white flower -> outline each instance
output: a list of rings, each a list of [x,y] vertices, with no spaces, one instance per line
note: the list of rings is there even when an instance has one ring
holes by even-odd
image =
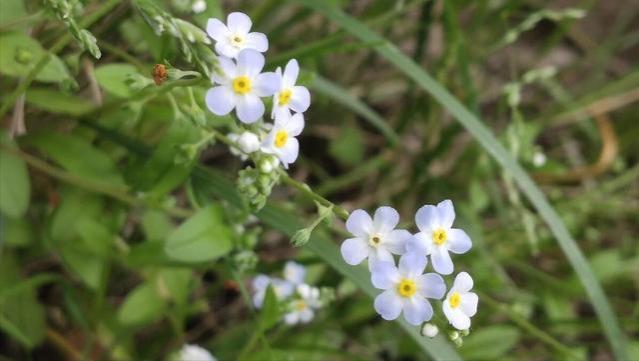
[[[289,296],[293,293],[295,288],[293,284],[284,280],[276,278],[272,278],[266,275],[260,274],[253,279],[252,286],[254,290],[253,301],[255,308],[261,308],[264,301],[265,295],[269,285],[272,285],[276,296],[279,299],[285,298]]]
[[[372,268],[372,283],[376,288],[386,290],[376,297],[374,303],[375,310],[386,320],[395,320],[402,312],[407,322],[413,325],[418,325],[431,319],[433,314],[433,309],[427,298],[441,299],[445,295],[446,287],[444,281],[441,276],[435,273],[423,274],[427,261],[427,256],[417,253],[407,253],[400,257],[399,268],[394,263],[382,261],[375,263]]]
[[[281,76],[281,86],[273,98],[273,108],[271,117],[275,119],[277,115],[284,112],[288,113],[292,110],[298,113],[302,113],[306,111],[310,105],[310,94],[307,88],[303,86],[295,86],[299,72],[299,67],[298,63],[295,59],[291,59],[287,64],[282,75],[282,68],[277,68],[276,73]]]
[[[231,154],[232,154],[238,157],[243,161],[247,160],[248,156],[236,146],[234,145],[229,147]],[[227,133],[227,138],[234,144],[238,144],[239,139],[240,137],[238,134],[234,133],[229,133],[228,135]]]
[[[240,149],[246,154],[252,153],[260,149],[260,140],[258,136],[254,133],[248,131],[244,131],[237,139],[237,143]]]
[[[297,113],[293,115],[282,114],[277,116],[273,127],[266,137],[262,145],[262,151],[276,156],[282,163],[284,167],[288,169],[288,166],[293,163],[297,159],[299,151],[299,142],[295,137],[302,133],[304,126],[304,119],[302,114]]]
[[[439,330],[437,326],[433,324],[429,323],[425,323],[422,327],[421,330],[421,334],[426,337],[433,338],[438,334]]]
[[[259,168],[260,172],[265,173],[269,173],[271,172],[278,167],[279,163],[279,161],[277,157],[272,156],[268,156],[263,158],[262,158],[259,163]]]
[[[478,300],[478,295],[470,291],[473,286],[473,281],[469,274],[465,272],[460,272],[455,278],[454,282],[443,303],[443,311],[451,325],[459,330],[465,330],[469,328],[471,323],[470,317],[474,316],[477,310]]]
[[[283,273],[284,275],[284,279],[289,282],[296,286],[303,284],[306,273],[306,270],[304,266],[300,264],[293,261],[288,261],[285,265]]]
[[[195,0],[192,5],[192,11],[197,14],[201,13],[205,11],[207,7],[207,4],[205,0]]]
[[[185,344],[180,351],[178,356],[180,361],[217,361],[217,359],[212,356],[210,352],[200,346],[194,345]]]
[[[257,32],[249,32],[252,26],[252,21],[246,14],[239,12],[233,12],[227,16],[227,26],[218,19],[209,19],[207,25],[207,32],[210,37],[216,41],[215,48],[220,55],[231,58],[236,58],[243,49],[252,49],[259,52],[266,52],[268,48],[268,41],[265,34]]]
[[[225,57],[218,57],[222,74],[214,72],[212,76],[212,81],[219,85],[209,89],[206,95],[206,104],[213,113],[220,116],[229,114],[234,108],[240,121],[244,123],[253,123],[263,116],[265,110],[264,105],[260,97],[272,96],[279,87],[279,76],[273,72],[261,73],[265,61],[263,55],[254,50],[246,49],[239,53],[236,63]]]
[[[284,320],[286,324],[293,325],[299,323],[308,323],[314,316],[314,310],[320,307],[319,294],[319,289],[310,286],[306,284],[301,284],[297,286],[297,293],[299,297],[291,301],[290,306],[291,311],[284,316]]]
[[[453,272],[454,266],[448,251],[458,254],[462,254],[468,251],[472,246],[472,242],[466,233],[462,229],[451,228],[455,218],[455,213],[452,202],[449,200],[441,201],[437,206],[429,205],[425,205],[418,210],[415,217],[416,223],[420,231],[407,241],[406,248],[407,251],[419,251],[431,256],[433,267],[438,273],[446,275]]]
[[[399,215],[395,209],[384,205],[376,210],[373,219],[363,210],[359,209],[352,212],[349,216],[346,222],[346,229],[356,237],[344,240],[341,246],[341,254],[347,264],[354,265],[361,263],[364,259],[369,258],[369,268],[378,260],[395,263],[392,254],[404,255],[405,249],[405,242],[411,236],[408,231],[401,229],[395,229],[399,221]]]

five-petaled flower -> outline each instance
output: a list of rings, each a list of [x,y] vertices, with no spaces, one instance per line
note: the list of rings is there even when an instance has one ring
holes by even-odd
[[[249,32],[252,26],[252,21],[246,14],[239,12],[233,12],[227,16],[227,26],[219,20],[214,18],[208,20],[207,27],[207,33],[212,39],[216,41],[215,48],[219,54],[230,58],[237,58],[241,50],[248,49],[252,49],[262,53],[268,51],[268,41],[265,34],[257,32]]]
[[[269,133],[265,138],[262,145],[262,152],[275,155],[281,162],[286,169],[287,167],[297,159],[299,151],[299,142],[295,137],[301,134],[305,124],[303,115],[300,112],[293,115],[287,114],[278,115],[272,128]]]
[[[289,282],[281,279],[260,274],[253,279],[252,286],[254,291],[253,298],[253,303],[256,308],[261,308],[265,297],[266,291],[271,284],[276,296],[279,299],[285,298],[291,295],[295,290],[295,286]]]
[[[408,231],[401,229],[395,229],[399,222],[399,213],[394,209],[385,205],[376,210],[373,219],[363,210],[359,209],[352,212],[346,222],[346,229],[356,237],[344,240],[341,246],[341,253],[346,263],[353,265],[357,265],[367,258],[369,259],[369,269],[377,261],[394,262],[392,254],[400,255],[405,253],[405,242],[411,236]]]
[[[219,85],[209,89],[206,95],[206,104],[213,113],[220,116],[228,114],[235,108],[238,119],[244,123],[252,123],[258,120],[264,114],[265,108],[260,97],[272,96],[279,87],[279,76],[273,72],[261,73],[265,60],[262,54],[254,50],[246,49],[239,53],[236,64],[230,58],[219,57],[220,72],[213,72],[212,81]]]
[[[473,281],[469,274],[465,272],[460,272],[455,278],[454,282],[443,303],[443,311],[451,325],[457,329],[461,330],[465,330],[469,328],[471,324],[470,317],[474,316],[477,310],[478,300],[478,295],[470,291],[473,286]]]
[[[406,247],[407,251],[416,251],[425,252],[426,255],[430,255],[434,270],[443,275],[447,275],[453,272],[454,266],[448,251],[458,254],[466,253],[473,246],[469,237],[463,230],[455,228],[451,228],[455,218],[455,213],[453,205],[450,200],[444,200],[435,206],[431,205],[425,205],[418,210],[415,217],[416,224],[420,231],[407,241]]]
[[[276,68],[276,73],[281,76],[281,86],[275,94],[273,98],[273,108],[271,116],[273,119],[280,113],[284,112],[289,113],[291,110],[298,113],[303,113],[310,107],[310,93],[306,87],[296,85],[299,72],[299,67],[298,63],[295,59],[291,59],[286,65],[283,74],[280,67]]]
[[[315,312],[314,310],[320,307],[320,299],[319,301],[320,294],[319,289],[310,286],[306,284],[299,284],[296,289],[298,297],[292,300],[289,305],[289,312],[284,315],[284,319],[285,323],[291,325],[299,323],[307,323],[313,319]]]
[[[418,325],[431,319],[433,314],[433,309],[427,298],[440,299],[445,295],[446,286],[441,276],[434,273],[423,273],[427,263],[427,256],[416,253],[407,253],[400,257],[398,268],[394,263],[381,261],[374,264],[371,270],[372,274],[372,282],[375,287],[385,291],[375,298],[374,305],[376,311],[386,320],[395,320],[402,312],[407,322],[413,325]]]

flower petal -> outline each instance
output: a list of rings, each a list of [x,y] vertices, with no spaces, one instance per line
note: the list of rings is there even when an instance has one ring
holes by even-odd
[[[236,98],[237,100],[236,110],[238,118],[241,122],[249,124],[254,122],[258,120],[264,114],[265,108],[260,98],[255,95],[247,94]]]
[[[471,276],[466,272],[460,272],[455,278],[451,290],[455,290],[464,293],[462,292],[467,292],[471,290],[473,286],[473,280]]]
[[[472,246],[472,242],[468,235],[463,230],[454,228],[447,231],[448,237],[446,245],[448,249],[452,252],[458,254],[462,254],[467,252]]]
[[[449,302],[445,301],[443,304],[443,311],[447,318],[450,324],[454,327],[459,330],[464,330],[470,328],[470,318],[464,314],[460,307],[454,309],[450,307]]]
[[[421,253],[415,252],[409,252],[411,253],[406,253],[400,257],[399,264],[398,268],[401,275],[405,277],[412,278],[416,278],[422,274],[426,266],[427,262],[427,257]]]
[[[369,247],[366,241],[360,238],[350,238],[345,240],[342,244],[340,248],[342,256],[345,262],[350,265],[356,265],[362,262],[369,254]]]
[[[283,273],[286,280],[296,285],[303,284],[306,273],[306,268],[300,264],[292,261],[288,261],[285,265]]]
[[[389,262],[382,261],[378,261],[371,266],[371,282],[373,286],[379,289],[388,289],[394,287],[399,282],[401,277],[397,269],[393,263]]]
[[[268,49],[268,40],[265,34],[257,32],[252,32],[247,35],[245,41],[245,45],[247,48],[254,49],[260,52],[266,52]]]
[[[289,118],[285,126],[286,129],[290,136],[298,136],[302,131],[304,129],[305,123],[303,115],[300,113],[296,113]]]
[[[374,301],[374,307],[376,311],[380,314],[383,319],[388,320],[393,320],[397,318],[400,314],[402,310],[402,302],[401,298],[394,289],[390,289],[385,291],[376,297]]]
[[[310,93],[306,87],[302,86],[294,86],[292,90],[292,94],[290,102],[290,107],[296,112],[303,113],[309,108],[310,104]]]
[[[222,40],[216,42],[215,47],[216,52],[221,55],[226,57],[233,58],[237,58],[240,49],[233,46],[229,43],[227,39],[220,39]]]
[[[250,77],[255,77],[260,73],[264,66],[265,60],[263,55],[259,52],[255,50],[251,49],[243,49],[238,53],[237,58],[237,71],[238,75],[246,75]]]
[[[455,213],[452,201],[450,200],[445,200],[437,204],[437,208],[441,227],[448,228],[452,227],[455,217]]]
[[[399,222],[399,214],[393,207],[383,206],[378,208],[375,212],[374,216],[373,221],[374,230],[381,233],[385,233],[389,232],[395,228]]]
[[[282,79],[284,88],[289,88],[294,86],[298,77],[299,71],[299,67],[298,63],[296,59],[292,59],[288,61],[285,67]]]
[[[216,72],[212,73],[211,79],[216,83],[221,84],[227,84],[232,79],[236,77],[236,67],[233,61],[229,58],[224,56],[219,56],[218,60],[220,67],[221,73]]]
[[[267,276],[263,274],[259,274],[254,278],[253,279],[251,284],[254,291],[263,291],[267,288],[271,281],[270,277]]]
[[[416,326],[422,323],[431,319],[433,314],[433,309],[431,305],[425,298],[419,297],[412,297],[404,301],[403,307],[404,317],[408,323]]]
[[[413,236],[407,230],[399,229],[395,229],[388,233],[384,236],[382,245],[388,250],[392,253],[400,255],[406,253],[406,241]]]
[[[284,163],[285,168],[289,168],[287,166],[295,162],[299,154],[299,143],[297,139],[292,137],[288,139],[279,156],[280,160]]]
[[[443,279],[440,275],[433,273],[428,273],[418,277],[417,281],[418,285],[418,290],[421,295],[428,298],[440,299],[444,296],[446,291],[446,287],[445,283]]]
[[[227,20],[228,29],[229,29],[231,33],[236,33],[244,35],[244,34],[248,34],[252,26],[252,22],[250,18],[246,14],[239,12],[233,12],[228,15]]]
[[[410,238],[406,240],[406,252],[420,252],[426,255],[430,255],[432,251],[432,240],[430,236],[426,236],[424,232],[418,232]]]
[[[297,324],[299,321],[299,312],[294,311],[294,312],[287,313],[284,317],[285,323],[291,325]]]
[[[461,307],[463,311],[467,316],[471,317],[475,315],[477,311],[478,301],[478,295],[472,292],[467,293],[463,294],[460,307]]]
[[[230,32],[224,23],[217,19],[212,18],[208,20],[206,30],[208,35],[214,40],[219,41],[224,38],[228,38],[230,36]]]
[[[439,273],[443,275],[447,275],[453,273],[454,266],[448,251],[445,247],[434,247],[431,255],[431,259],[434,270]]]
[[[267,97],[272,96],[276,92],[280,85],[280,77],[276,73],[272,72],[266,72],[257,75],[253,81],[252,89],[255,94],[260,97]]]
[[[209,110],[218,116],[222,116],[228,114],[235,106],[235,99],[234,95],[230,89],[224,86],[217,86],[208,90],[205,97],[205,101]]]
[[[368,239],[370,233],[372,229],[373,222],[370,216],[363,209],[359,209],[352,212],[349,216],[346,222],[346,227],[349,232],[356,236]]]
[[[371,246],[369,253],[369,271],[376,263],[381,262],[395,263],[393,255],[387,250],[383,247],[373,248]]]
[[[433,230],[439,227],[440,222],[439,217],[439,213],[436,207],[431,205],[425,205],[417,210],[415,218],[416,224],[419,230],[424,232],[429,233]]]
[[[300,320],[302,323],[306,323],[310,322],[313,318],[314,316],[314,312],[312,309],[308,308],[305,309],[299,312],[299,316]]]

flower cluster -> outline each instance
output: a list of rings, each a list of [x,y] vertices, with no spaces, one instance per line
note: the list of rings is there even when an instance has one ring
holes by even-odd
[[[453,227],[455,213],[452,201],[446,200],[436,205],[425,205],[418,210],[415,216],[415,222],[420,232],[413,234],[406,230],[396,228],[399,223],[399,213],[394,209],[386,206],[378,208],[372,218],[363,210],[357,210],[351,213],[346,222],[346,228],[354,237],[345,240],[341,246],[341,253],[346,263],[356,265],[368,258],[372,285],[384,291],[374,300],[374,309],[386,320],[395,320],[402,312],[406,321],[414,325],[419,325],[431,319],[433,315],[433,308],[428,299],[444,300],[442,306],[443,312],[451,325],[458,330],[468,330],[471,323],[470,319],[477,311],[478,296],[472,292],[473,280],[467,272],[461,272],[456,275],[452,287],[446,292],[446,284],[441,275],[451,275],[455,268],[449,253],[460,254],[466,253],[473,245],[465,231]],[[435,273],[425,273],[429,257]],[[399,255],[399,261],[396,265],[394,255]]]
[[[234,111],[240,122],[247,125],[260,121],[266,111],[263,99],[272,99],[271,118],[275,119],[273,124],[259,124],[257,134],[244,136],[247,147],[241,146],[243,153],[248,154],[259,151],[276,156],[285,168],[296,160],[299,152],[299,144],[296,138],[302,131],[305,124],[303,114],[310,106],[310,94],[307,88],[296,85],[299,72],[299,65],[295,59],[291,59],[283,69],[277,68],[275,72],[263,72],[265,57],[261,54],[268,50],[269,43],[265,33],[251,32],[252,22],[248,15],[238,12],[234,12],[228,15],[226,24],[217,19],[209,19],[207,26],[207,33],[215,42],[215,49],[219,56],[219,70],[213,74],[211,79],[215,86],[208,91],[205,98],[208,109],[216,115],[223,116]]]
[[[283,307],[284,311],[284,323],[291,325],[302,323],[309,323],[314,317],[315,311],[323,306],[330,301],[331,296],[329,290],[316,288],[309,285],[304,282],[306,271],[305,267],[293,261],[289,261],[285,265],[283,272],[283,278],[272,277],[262,274],[255,277],[252,282],[253,294],[253,304],[258,309],[262,307],[268,287],[271,286],[278,300]]]

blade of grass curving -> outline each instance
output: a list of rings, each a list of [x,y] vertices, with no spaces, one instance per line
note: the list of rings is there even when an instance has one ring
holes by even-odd
[[[375,51],[391,63],[437,100],[445,108],[467,129],[488,153],[505,169],[510,172],[518,185],[550,229],[584,287],[598,316],[616,359],[623,360],[628,359],[625,339],[615,315],[601,286],[595,277],[583,254],[569,233],[564,224],[541,190],[536,185],[524,170],[508,153],[488,128],[473,114],[425,71],[391,43],[339,9],[324,2],[312,0],[295,0],[296,2],[313,9],[327,17],[364,42],[373,42],[384,41],[383,45],[376,47]]]
[[[387,123],[383,118],[366,104],[357,98],[341,86],[332,82],[329,80],[318,75],[310,86],[314,90],[330,98],[363,117],[374,127],[382,133],[393,146],[399,143],[399,136]]]

